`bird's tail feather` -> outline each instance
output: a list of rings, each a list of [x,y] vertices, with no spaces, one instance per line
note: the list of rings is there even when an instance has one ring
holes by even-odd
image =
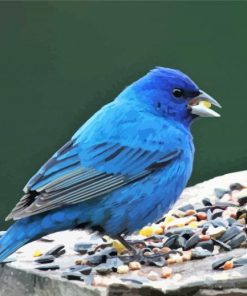
[[[0,241],[0,263],[2,262],[9,256],[25,244],[25,242],[21,242],[23,241],[10,245],[12,246],[3,245],[2,247],[1,243],[1,239]]]
[[[30,238],[25,235],[25,230],[19,222],[16,222],[16,223],[12,225],[0,239],[0,262],[2,262],[10,255],[25,244],[30,241]]]
[[[64,230],[69,228],[73,228],[74,223],[72,218],[69,222],[64,218],[64,215],[59,215],[52,213],[49,215],[38,215],[25,218],[21,219],[14,223],[0,239],[0,262],[1,262],[18,249],[27,243],[35,240],[47,234],[55,232]],[[60,219],[58,222],[58,215]],[[52,217],[57,219],[55,221]],[[61,221],[61,217],[63,218]]]

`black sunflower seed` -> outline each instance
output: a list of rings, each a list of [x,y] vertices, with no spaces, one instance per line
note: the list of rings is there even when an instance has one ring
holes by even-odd
[[[196,247],[200,247],[207,250],[211,252],[213,252],[214,248],[214,245],[212,240],[207,240],[209,241],[205,241],[199,242],[196,246]]]
[[[238,258],[233,261],[234,267],[239,267],[245,265],[247,265],[247,258],[240,258],[242,257]]]
[[[96,267],[95,268],[96,272],[102,275],[104,275],[108,274],[112,272],[112,265],[107,263],[103,263],[101,264]]]
[[[189,239],[187,241],[184,246],[184,250],[188,250],[194,247],[200,240],[199,236],[196,234],[194,235]]]
[[[209,198],[204,198],[203,200],[202,198],[202,202],[204,206],[212,206],[212,204]]]
[[[180,235],[175,234],[169,237],[168,238],[164,243],[163,245],[164,247],[168,247],[172,249],[176,247],[175,246],[177,239],[179,236]]]
[[[219,241],[224,242],[228,242],[226,241],[230,240],[240,233],[241,233],[242,229],[241,228],[236,226],[232,226],[232,227],[227,229],[223,235],[219,238]]]
[[[238,200],[240,206],[244,206],[247,202],[247,194],[246,196],[240,197]]]
[[[229,187],[231,191],[236,190],[241,190],[245,187],[239,183],[232,183]]]
[[[150,256],[150,258],[145,257],[147,258],[145,258],[146,264],[151,265],[149,266],[164,267],[166,263],[166,262],[165,258],[163,256],[159,255],[154,254],[156,255],[152,256]]]
[[[225,262],[232,260],[233,256],[226,256],[222,258],[217,260],[212,263],[212,268],[214,269],[218,269],[225,264]]]
[[[68,280],[81,280],[82,273],[81,275],[81,273],[77,271],[72,271],[74,272],[70,271],[72,272],[64,272],[62,273],[62,277],[67,279]]]
[[[130,282],[130,283],[142,285],[143,283],[147,283],[150,281],[146,279],[148,278],[137,276],[132,276],[130,277],[124,277],[120,279],[124,282]]]
[[[44,271],[51,270],[55,270],[60,269],[59,265],[51,264],[43,264],[45,265],[41,265],[34,268],[36,269]]]
[[[85,254],[92,248],[93,244],[91,243],[76,243],[74,246],[74,250],[79,253],[83,255],[84,254]]]
[[[45,264],[54,262],[55,258],[53,255],[46,255],[42,256],[34,260],[36,263]]]
[[[69,269],[69,271],[74,272],[80,272],[81,274],[88,275],[91,273],[92,269],[92,267],[85,265],[74,265],[76,266],[71,266]]]
[[[65,253],[65,252],[64,248],[66,247],[63,245],[58,245],[56,246],[45,253],[45,255],[52,255],[56,257],[58,257]],[[64,252],[62,252],[63,250],[64,250]]]
[[[226,228],[230,225],[229,224],[227,220],[220,217],[217,218],[212,221],[212,225],[215,227],[217,227],[221,226]]]
[[[200,247],[195,247],[197,248],[192,249],[192,259],[202,259],[206,257],[212,256],[212,252],[209,251]]]
[[[219,246],[226,251],[231,251],[232,250],[231,246],[230,246],[227,244],[219,240],[213,239],[211,240],[215,243],[214,244]]]
[[[244,233],[239,233],[238,235],[233,238],[229,241],[228,240],[228,244],[232,247],[230,248],[236,248],[240,246],[245,240],[246,242],[246,234]]]
[[[186,212],[188,210],[194,209],[194,206],[191,204],[189,203],[177,209],[184,212]]]
[[[221,209],[215,209],[212,213],[212,217],[211,215],[212,219],[215,219],[222,216],[223,210]]]
[[[222,198],[224,194],[229,193],[229,190],[224,189],[220,188],[216,188],[215,187],[214,192],[217,198],[218,197],[220,200]]]

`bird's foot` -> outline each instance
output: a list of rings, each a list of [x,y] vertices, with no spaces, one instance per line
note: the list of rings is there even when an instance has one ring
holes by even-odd
[[[115,237],[130,253],[132,257],[133,255],[133,259],[135,259],[137,260],[135,261],[139,261],[136,259],[141,259],[142,253],[140,249],[137,249],[134,247],[128,242],[120,235],[119,235]]]

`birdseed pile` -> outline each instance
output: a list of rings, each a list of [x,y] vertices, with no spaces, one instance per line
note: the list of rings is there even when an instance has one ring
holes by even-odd
[[[182,275],[174,271],[174,266],[193,260],[198,260],[222,253],[221,258],[214,261],[211,266],[211,270],[227,270],[239,267],[247,264],[247,256],[238,257],[228,256],[227,252],[240,247],[246,247],[247,243],[246,228],[247,206],[247,187],[239,183],[233,183],[226,189],[215,188],[213,197],[201,199],[199,203],[195,204],[188,203],[167,213],[161,220],[154,224],[145,227],[136,234],[125,239],[136,249],[136,253],[129,251],[118,241],[105,236],[102,241],[94,240],[76,242],[73,248],[77,258],[68,257],[66,265],[60,265],[58,259],[66,255],[67,251],[62,243],[44,252],[40,249],[34,250],[31,268],[45,272],[49,270],[59,270],[62,277],[68,280],[81,281],[88,285],[104,285],[102,278],[116,275],[117,280],[127,283],[140,284],[167,279],[174,279],[178,281]],[[48,245],[52,240],[45,237],[40,240]],[[17,260],[10,257],[3,264]]]

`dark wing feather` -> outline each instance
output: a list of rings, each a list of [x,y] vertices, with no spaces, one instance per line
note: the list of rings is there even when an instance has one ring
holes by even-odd
[[[103,195],[128,184],[136,181],[150,174],[155,170],[164,166],[179,155],[180,151],[176,150],[166,153],[159,151],[151,151],[142,149],[123,146],[116,144],[102,143],[88,147],[79,147],[71,140],[57,152],[38,172],[27,184],[24,190],[26,193],[17,204],[10,214],[6,219],[18,219],[40,213],[63,206],[82,202]]]

